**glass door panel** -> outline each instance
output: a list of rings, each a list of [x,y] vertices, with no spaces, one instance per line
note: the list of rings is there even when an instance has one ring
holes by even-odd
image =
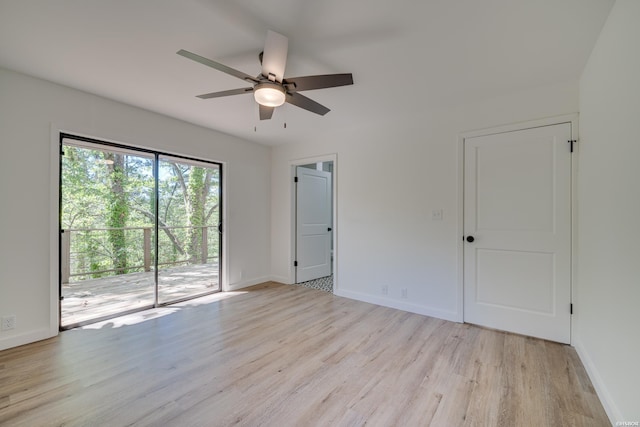
[[[217,164],[160,156],[158,163],[159,170],[158,177],[158,300],[160,304],[186,299],[220,290],[220,237],[218,229],[220,222],[220,189],[221,179],[220,166]]]
[[[64,138],[62,142],[60,202],[61,246],[60,256],[61,266],[61,327],[68,327],[114,316],[123,312],[153,306],[155,299],[155,244],[155,211],[154,156],[113,147]]]

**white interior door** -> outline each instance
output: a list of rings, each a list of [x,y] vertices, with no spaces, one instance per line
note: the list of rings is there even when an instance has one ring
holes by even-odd
[[[570,342],[571,262],[571,156],[568,142],[571,138],[571,123],[555,125],[464,139],[464,168],[464,318],[465,322],[566,343]]]
[[[296,277],[297,283],[331,275],[331,250],[332,222],[331,208],[332,196],[332,184],[331,173],[297,166],[297,184],[296,253],[297,262]]]

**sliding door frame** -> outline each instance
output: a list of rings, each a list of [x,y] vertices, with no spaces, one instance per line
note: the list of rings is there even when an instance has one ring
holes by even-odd
[[[61,331],[145,310],[169,305],[223,291],[224,248],[223,240],[224,224],[224,176],[223,163],[219,162],[129,145],[77,135],[65,132],[59,132],[58,145],[58,211],[57,244],[58,260],[57,265],[58,299],[57,303],[58,309],[58,330]],[[84,143],[89,146],[94,145],[97,150],[101,146],[134,153],[138,152],[153,156],[154,162],[153,166],[155,209],[154,232],[154,299],[153,304],[85,321],[63,326],[62,321],[62,238],[62,204],[63,200],[62,185],[62,170],[63,147],[65,138]],[[159,209],[159,161],[161,156],[168,158],[218,166],[219,172],[219,195],[218,210],[219,214],[217,229],[219,234],[218,279],[218,288],[219,289],[162,303],[159,302],[159,279],[158,275],[159,227],[158,213]]]

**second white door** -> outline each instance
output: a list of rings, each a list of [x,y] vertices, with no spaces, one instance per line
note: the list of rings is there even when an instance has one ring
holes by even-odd
[[[297,167],[297,180],[296,245],[296,282],[298,283],[328,276],[332,273],[331,251],[332,229],[332,181],[330,172],[301,167]]]
[[[570,342],[571,264],[571,156],[568,142],[571,138],[571,123],[555,125],[464,139],[465,169],[464,198],[464,321],[471,323],[565,343]]]

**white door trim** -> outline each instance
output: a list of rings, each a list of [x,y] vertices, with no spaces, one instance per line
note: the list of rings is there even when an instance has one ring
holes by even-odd
[[[336,153],[329,154],[292,160],[289,161],[289,169],[290,173],[289,177],[290,187],[290,220],[289,271],[289,278],[288,283],[295,283],[295,269],[294,264],[296,253],[296,207],[297,203],[296,196],[296,189],[294,181],[296,174],[296,167],[298,166],[321,162],[333,161],[332,186],[332,200],[333,204],[332,208],[333,220],[333,264],[332,269],[334,294],[339,288],[338,265],[338,251],[339,241],[338,237],[339,229],[338,225],[337,204],[338,163]]]
[[[468,138],[495,134],[565,123],[571,123],[572,139],[578,141],[578,113],[564,115],[517,123],[459,133],[457,140],[458,160],[458,194],[457,255],[458,260],[457,273],[458,278],[457,289],[457,321],[464,322],[464,246],[463,241],[464,229],[464,141]],[[574,145],[574,153],[571,157],[571,299],[572,303],[576,301],[577,245],[577,179],[579,143]],[[573,317],[571,323],[571,344],[573,345],[575,322]],[[576,307],[574,307],[574,316],[577,316]]]

